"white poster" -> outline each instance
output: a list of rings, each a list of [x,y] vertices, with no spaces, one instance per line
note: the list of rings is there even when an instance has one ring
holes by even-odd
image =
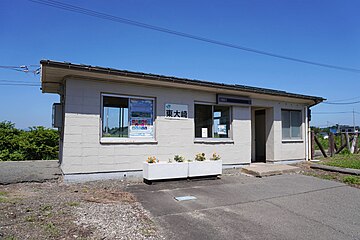
[[[220,135],[226,135],[227,133],[226,125],[218,125],[218,132],[216,132]]]
[[[165,116],[166,118],[183,119],[188,119],[188,105],[166,103],[165,106]]]
[[[208,138],[208,129],[206,128],[202,128],[202,138]]]

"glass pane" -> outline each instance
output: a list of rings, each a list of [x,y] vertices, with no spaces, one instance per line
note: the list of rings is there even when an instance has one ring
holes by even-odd
[[[282,110],[282,138],[285,139],[290,139],[290,111],[286,110]]]
[[[230,107],[220,106],[214,106],[213,121],[214,119],[214,138],[229,138],[230,122]]]
[[[195,137],[198,138],[206,137],[211,138],[212,136],[212,106],[210,105],[204,105],[196,104],[195,107]]]
[[[301,117],[301,111],[291,111],[291,138],[301,138],[301,126],[302,122]]]
[[[103,99],[103,137],[128,137],[128,98],[112,97],[104,96]]]
[[[130,99],[130,128],[129,135],[131,137],[145,137],[152,138],[154,134],[153,133],[153,102],[152,100],[142,99],[137,99],[133,98],[135,99]]]

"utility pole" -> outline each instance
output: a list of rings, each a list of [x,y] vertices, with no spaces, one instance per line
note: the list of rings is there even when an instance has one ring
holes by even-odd
[[[355,134],[355,112],[353,107],[353,131]]]

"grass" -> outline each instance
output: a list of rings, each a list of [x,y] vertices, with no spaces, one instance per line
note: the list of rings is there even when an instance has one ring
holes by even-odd
[[[30,222],[35,222],[36,218],[35,216],[31,215],[30,216],[26,216],[25,219],[25,221]]]
[[[331,158],[327,159],[324,159],[319,163],[324,165],[331,166],[345,168],[360,169],[360,155],[358,154],[350,154],[348,155],[337,155]]]
[[[0,197],[7,196],[8,193],[4,191],[0,191]]]
[[[344,176],[342,179],[342,180],[344,183],[353,184],[360,185],[360,177],[358,176]]]
[[[52,236],[55,237],[59,235],[59,229],[51,222],[50,222],[44,225],[46,226],[44,226],[45,230]]]
[[[8,192],[2,191],[0,191],[0,203],[15,203],[20,200],[22,199],[19,198],[10,198]]]
[[[16,240],[18,239],[13,236],[8,236],[3,239],[5,240]]]
[[[40,210],[43,211],[51,211],[52,210],[52,206],[50,205],[45,205],[41,207]]]
[[[68,202],[67,205],[73,207],[77,207],[81,204],[78,202]]]

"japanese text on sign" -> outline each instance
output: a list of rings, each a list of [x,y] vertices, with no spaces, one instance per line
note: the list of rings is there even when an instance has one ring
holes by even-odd
[[[165,117],[168,118],[185,119],[189,118],[188,117],[188,105],[172,104],[167,104],[169,103],[165,104]]]

